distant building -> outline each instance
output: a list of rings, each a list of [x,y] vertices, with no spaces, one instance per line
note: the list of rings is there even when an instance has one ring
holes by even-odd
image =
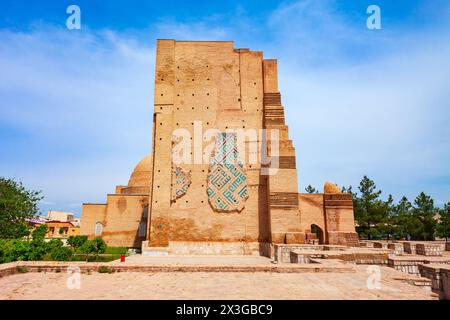
[[[46,238],[51,238],[49,239],[58,238],[67,238],[70,236],[74,236],[79,234],[79,232],[80,228],[73,225],[71,222],[67,221],[48,221],[47,223],[48,231],[46,235]]]
[[[57,221],[72,222],[74,219],[74,214],[70,212],[61,211],[57,210],[49,210],[47,215],[47,219],[51,221]]]
[[[74,214],[70,212],[61,211],[57,210],[49,210],[46,216],[38,216],[31,219],[27,219],[28,225],[33,229],[43,224],[47,224],[48,230],[46,235],[46,239],[50,239],[57,238],[63,239],[80,234],[80,227],[79,227],[81,220],[80,218],[74,218]]]
[[[74,226],[79,227],[81,223],[81,219],[79,218],[74,218],[73,221],[71,221]]]

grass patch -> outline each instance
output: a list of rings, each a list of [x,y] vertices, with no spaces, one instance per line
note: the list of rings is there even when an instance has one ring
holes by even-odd
[[[18,272],[21,273],[25,273],[29,272],[28,268],[25,266],[18,266],[16,267]]]
[[[105,251],[104,253],[107,254],[126,254],[128,250],[128,248],[126,247],[110,247],[108,246]]]
[[[101,273],[106,273],[110,274],[114,272],[114,269],[111,268],[106,266],[101,266],[98,268],[98,272]]]

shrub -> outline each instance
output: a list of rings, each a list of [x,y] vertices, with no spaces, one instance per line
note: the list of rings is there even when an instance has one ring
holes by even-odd
[[[85,260],[89,261],[89,255],[94,253],[97,259],[99,255],[100,254],[104,253],[107,247],[106,244],[103,239],[99,238],[97,238],[93,240],[88,240],[80,247],[78,251],[87,255],[87,259]]]
[[[30,241],[17,239],[7,240],[0,240],[0,263],[6,263],[16,261],[34,261],[38,260],[51,261],[55,260],[58,261],[66,261],[71,259],[73,252],[70,248],[64,247],[63,242],[59,239],[53,239],[48,242],[44,242],[39,236]]]
[[[51,258],[56,261],[68,261],[71,259],[72,255],[73,254],[71,249],[66,247],[59,247],[51,252]]]
[[[10,262],[19,260],[20,261],[25,261],[30,260],[30,256],[34,256],[31,254],[32,250],[31,242],[14,239],[14,240],[7,241],[6,245],[4,249],[5,261],[3,262]]]
[[[110,274],[114,272],[115,271],[111,268],[106,266],[101,266],[98,268],[98,272],[101,273],[108,273]]]
[[[45,238],[46,233],[47,235],[48,229],[48,228],[46,224],[42,224],[34,229],[31,234],[32,235],[32,239],[36,241],[43,241]]]
[[[17,266],[17,271],[20,273],[27,273],[29,271],[27,267],[25,266]]]
[[[73,248],[76,249],[80,248],[87,240],[87,236],[83,236],[77,235],[79,236],[69,236],[67,240],[67,244]]]
[[[94,253],[99,254],[101,254],[105,252],[107,248],[107,246],[104,240],[100,238],[94,238],[96,239],[92,240],[93,243]]]
[[[60,248],[64,246],[64,244],[61,239],[51,239],[51,240],[45,243],[46,249],[47,252],[51,252]]]

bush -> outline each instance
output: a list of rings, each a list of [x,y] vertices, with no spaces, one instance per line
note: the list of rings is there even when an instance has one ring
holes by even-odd
[[[0,241],[0,263],[6,263],[16,261],[31,261],[42,260],[47,261],[56,260],[60,261],[65,260],[69,260],[72,255],[72,250],[63,246],[63,242],[58,239],[53,239],[49,242],[45,242],[41,240],[33,239],[32,241],[13,239],[15,240],[7,240]]]
[[[60,239],[51,239],[50,241],[46,242],[45,243],[47,251],[50,251],[55,250],[64,246],[64,244],[62,240]]]
[[[8,240],[4,239],[0,239],[0,263],[6,263],[16,261],[34,261],[38,260],[51,261],[68,261],[72,260],[77,261],[82,257],[87,261],[112,261],[120,258],[120,254],[113,254],[103,257],[99,255],[106,251],[107,247],[105,242],[99,238],[93,240],[89,240],[84,236],[72,237],[72,248],[64,246],[63,242],[59,239],[53,239],[47,242],[43,240],[42,234],[44,234],[45,229],[40,227],[35,229],[34,237],[32,240],[14,239]],[[83,257],[79,255],[74,255],[75,247],[83,242],[76,252],[84,253]],[[122,248],[121,250],[117,249],[117,251],[122,251],[127,248]]]
[[[30,242],[15,239],[13,240],[7,240],[1,242],[0,255],[0,263],[6,263],[16,261],[25,261],[29,260],[32,249]]]
[[[45,238],[46,233],[47,235],[48,229],[48,228],[46,224],[42,224],[34,229],[31,234],[32,235],[32,239],[36,241],[43,241]]]
[[[98,268],[98,272],[101,273],[108,273],[110,274],[114,272],[115,271],[111,268],[106,266],[101,266]]]
[[[51,257],[54,261],[69,261],[71,258],[73,254],[72,250],[70,248],[66,247],[60,247],[54,250],[50,253]]]
[[[67,240],[67,244],[71,246],[72,248],[77,249],[81,247],[87,240],[87,236],[83,236],[77,235],[79,236],[69,236]]]
[[[19,273],[27,273],[29,271],[27,267],[25,266],[17,266],[16,268]]]
[[[104,253],[107,247],[106,244],[103,239],[99,238],[97,238],[93,240],[88,240],[80,247],[78,251],[87,255],[87,261],[89,261],[89,255],[94,253],[97,259],[99,255],[100,254]]]

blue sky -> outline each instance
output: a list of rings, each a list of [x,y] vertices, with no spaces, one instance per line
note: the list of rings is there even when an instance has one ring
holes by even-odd
[[[366,0],[230,1],[16,1],[3,1],[0,13],[0,175],[21,180],[27,187],[42,190],[45,197],[40,209],[60,209],[81,213],[81,202],[104,202],[106,193],[113,193],[115,184],[126,184],[134,165],[150,151],[155,45],[156,38],[171,38],[179,40],[234,40],[235,46],[264,51],[265,57],[279,59],[280,88],[291,136],[296,148],[300,191],[310,183],[320,189],[325,181],[330,180],[342,185],[357,185],[364,173],[374,179],[386,196],[390,192],[397,200],[402,194],[412,199],[423,190],[431,194],[439,206],[450,200],[450,130],[448,124],[450,112],[450,2],[443,0],[432,1],[414,0],[396,1]],[[81,7],[82,30],[68,30],[65,25],[67,17],[66,9],[72,3]],[[381,7],[382,30],[366,29],[366,9],[371,3]]]

